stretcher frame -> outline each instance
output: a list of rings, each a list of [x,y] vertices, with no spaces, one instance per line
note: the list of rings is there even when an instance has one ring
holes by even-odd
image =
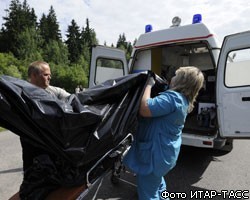
[[[119,181],[121,171],[124,170],[125,172],[125,168],[122,163],[122,160],[127,153],[130,148],[131,144],[134,139],[132,134],[130,132],[116,147],[110,150],[106,153],[90,168],[86,174],[86,184],[80,186],[68,188],[69,187],[62,187],[52,192],[47,196],[45,200],[84,200],[84,199],[91,189],[106,176],[111,173],[111,177],[110,179],[113,184],[117,184]],[[113,162],[110,168],[104,169],[100,176],[91,179],[91,175],[97,170],[100,168],[103,168],[103,162],[107,159],[113,158],[114,164]],[[18,191],[16,194],[9,198],[9,200],[20,200],[19,193]]]

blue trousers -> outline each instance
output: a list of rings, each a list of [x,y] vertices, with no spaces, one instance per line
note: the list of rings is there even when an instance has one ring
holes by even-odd
[[[164,177],[157,176],[152,173],[148,175],[142,175],[138,174],[136,175],[137,181],[137,187],[138,199],[141,200],[161,200],[161,191],[162,193],[165,189],[166,191],[166,183],[164,179]]]

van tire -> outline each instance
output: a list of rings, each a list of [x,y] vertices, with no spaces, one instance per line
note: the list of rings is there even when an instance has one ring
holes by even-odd
[[[233,148],[233,139],[227,139],[225,144],[220,150],[224,152],[231,152]]]

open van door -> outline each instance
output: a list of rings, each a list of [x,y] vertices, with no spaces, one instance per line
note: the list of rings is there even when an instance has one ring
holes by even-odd
[[[92,49],[92,53],[90,69],[89,80],[89,87],[92,87],[105,81],[110,79],[114,79],[128,74],[128,70],[126,58],[125,53],[124,51],[116,48],[107,47],[103,46],[94,46]]]
[[[219,129],[221,137],[240,138],[250,138],[250,31],[246,31],[248,32],[244,32],[231,35],[225,37],[223,42],[218,64],[217,79],[216,87],[218,123],[219,123]]]

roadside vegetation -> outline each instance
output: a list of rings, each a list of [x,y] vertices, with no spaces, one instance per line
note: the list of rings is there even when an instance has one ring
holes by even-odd
[[[43,13],[40,19],[38,19],[33,8],[30,8],[26,0],[21,3],[20,0],[11,0],[9,8],[5,10],[6,12],[0,32],[0,75],[8,75],[27,80],[27,68],[30,63],[36,60],[44,60],[50,64],[52,72],[52,77],[51,84],[63,88],[72,93],[77,85],[81,85],[84,87],[88,87],[89,68],[91,53],[91,46],[99,44],[95,30],[90,26],[89,19],[87,18],[84,25],[79,26],[73,18],[68,26],[66,35],[63,38],[61,32],[54,8],[51,6],[48,10],[47,14]],[[126,40],[125,33],[119,35],[117,44],[112,44],[109,46],[120,48],[127,52],[127,59],[130,55],[132,50],[132,44]]]

